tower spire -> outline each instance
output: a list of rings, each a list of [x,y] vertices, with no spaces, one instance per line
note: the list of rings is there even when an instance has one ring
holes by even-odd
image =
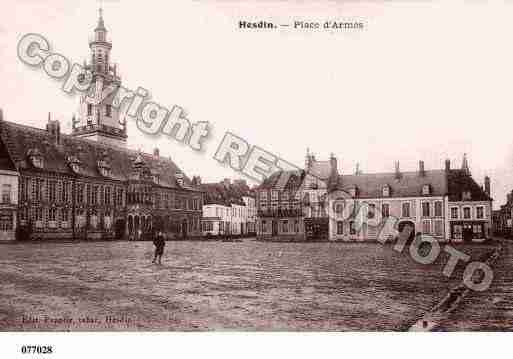
[[[95,31],[97,30],[101,30],[106,31],[106,30],[103,17],[103,9],[100,4],[99,10],[99,14],[98,23],[96,28]]]

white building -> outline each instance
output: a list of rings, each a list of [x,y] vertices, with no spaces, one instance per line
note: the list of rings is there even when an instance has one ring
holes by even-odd
[[[255,233],[255,226],[256,214],[255,199],[252,191],[244,180],[237,180],[232,183],[228,178],[222,181],[224,182],[202,184],[201,187],[204,192],[204,199],[202,225],[202,231],[204,236],[248,236]]]

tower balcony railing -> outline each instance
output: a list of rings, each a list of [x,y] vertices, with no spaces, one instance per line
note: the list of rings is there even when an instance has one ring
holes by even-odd
[[[85,133],[93,131],[99,131],[117,134],[120,135],[125,135],[125,132],[123,128],[119,128],[102,124],[86,124],[88,125],[80,126],[76,126],[74,130],[75,133]]]
[[[103,40],[102,41],[98,41],[96,38],[96,35],[91,35],[88,37],[88,41],[90,45],[96,43],[105,43],[111,45],[112,43],[111,39],[108,33],[106,33]]]

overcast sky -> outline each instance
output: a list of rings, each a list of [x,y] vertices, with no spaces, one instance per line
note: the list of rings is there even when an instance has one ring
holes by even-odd
[[[128,126],[130,146],[150,152],[157,145],[163,154],[169,156],[190,176],[198,174],[206,181],[219,181],[225,177],[237,178],[238,174],[220,165],[212,158],[225,132],[230,131],[297,165],[303,165],[306,148],[310,147],[319,159],[327,159],[332,151],[338,158],[341,173],[353,173],[357,161],[364,172],[394,171],[393,161],[400,161],[402,170],[417,170],[418,160],[424,160],[428,169],[443,168],[445,158],[451,158],[453,166],[460,167],[463,153],[467,153],[474,178],[481,184],[485,174],[491,175],[495,207],[503,203],[507,191],[513,189],[512,71],[513,3],[491,4],[484,1],[469,1],[456,5],[434,2],[426,2],[268,1],[104,1],[104,20],[113,44],[112,59],[117,63],[125,86],[131,89],[141,86],[150,90],[153,100],[170,108],[174,105],[184,107],[191,121],[210,121],[213,130],[204,153],[197,153],[169,138],[144,137],[132,122]],[[0,26],[0,78],[4,80],[0,97],[5,119],[44,128],[49,110],[64,123],[64,130],[70,132],[72,113],[76,111],[78,98],[64,95],[60,89],[61,83],[50,79],[43,71],[30,69],[16,58],[16,45],[22,35],[31,32],[43,34],[55,50],[78,63],[89,56],[88,40],[97,22],[98,1],[83,1],[3,0],[3,20]],[[291,29],[255,31],[238,30],[238,20],[265,20],[288,23],[298,20],[323,22],[327,20],[362,21],[365,27],[363,31],[295,31]]]

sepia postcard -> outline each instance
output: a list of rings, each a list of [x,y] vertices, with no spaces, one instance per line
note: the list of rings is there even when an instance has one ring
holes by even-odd
[[[292,347],[307,332],[327,337],[344,331],[359,341],[366,332],[510,332],[513,328],[513,134],[511,91],[513,80],[513,3],[480,1],[192,0],[183,1],[3,0],[0,29],[0,173],[0,332],[6,334],[32,333],[37,339],[0,337],[10,348],[3,357],[74,357],[65,348],[66,339],[53,340],[63,333],[99,335],[91,343],[116,333],[126,335],[124,343],[137,343],[140,334],[151,331],[152,354],[159,354],[159,334],[191,332],[194,347],[206,342],[205,332],[253,333],[255,347],[263,331],[277,338],[285,332]],[[128,350],[122,357],[139,357],[146,354]]]

